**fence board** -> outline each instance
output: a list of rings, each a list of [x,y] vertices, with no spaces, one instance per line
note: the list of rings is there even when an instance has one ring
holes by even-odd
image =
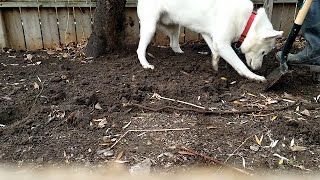
[[[185,43],[185,34],[184,31],[185,33],[185,28],[184,27],[180,27],[180,34],[179,39],[179,43]]]
[[[125,42],[129,43],[130,44],[136,44],[139,40],[139,27],[140,29],[139,21],[136,10],[135,8],[126,8],[126,19],[125,26],[126,31]]]
[[[25,41],[23,31],[23,29],[20,17],[20,12],[19,8],[6,8],[1,12],[3,12],[3,16],[5,23],[7,35],[7,38],[9,47],[13,48],[17,50],[24,50],[26,49],[25,45]]]
[[[21,19],[23,23],[24,34],[26,43],[26,48],[29,50],[38,50],[43,48],[41,31],[40,26],[39,16],[38,12],[38,8],[21,8]]]
[[[275,27],[282,31],[284,31],[285,35],[286,36],[290,31],[292,27],[294,21],[295,15],[295,8],[296,8],[295,4],[287,4],[284,6],[282,6],[281,10],[277,10],[277,8],[274,8],[274,10],[273,17],[275,21],[274,23],[279,23]]]
[[[43,40],[43,44],[44,48],[49,49],[51,49],[60,46],[59,33],[58,29],[57,18],[56,9],[54,8],[41,8],[40,11],[41,28]]]
[[[199,40],[199,33],[197,33],[187,28],[185,28],[185,42],[195,41]]]
[[[60,41],[61,45],[65,45],[66,46],[71,43],[76,42],[76,33],[74,21],[73,9],[71,8],[57,8],[58,18],[59,26],[58,24],[59,29]]]
[[[7,42],[7,38],[5,25],[2,13],[2,11],[0,8],[0,47],[6,47],[8,46]]]
[[[75,14],[76,26],[77,43],[82,43],[86,41],[89,37],[91,33],[92,29],[91,22],[91,15],[90,8],[81,8],[79,7],[74,9]]]
[[[155,39],[155,43],[162,45],[169,45],[169,37],[163,32],[159,30],[156,32]]]

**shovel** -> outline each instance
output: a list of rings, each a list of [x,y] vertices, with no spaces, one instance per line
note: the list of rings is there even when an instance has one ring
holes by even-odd
[[[266,90],[273,86],[281,77],[283,75],[288,72],[288,69],[287,60],[289,52],[292,46],[294,41],[300,30],[305,18],[312,3],[312,0],[305,0],[303,3],[303,0],[298,0],[298,7],[301,7],[294,22],[294,24],[289,35],[282,51],[281,57],[280,60],[280,66],[271,72],[267,77],[267,83],[265,89]]]

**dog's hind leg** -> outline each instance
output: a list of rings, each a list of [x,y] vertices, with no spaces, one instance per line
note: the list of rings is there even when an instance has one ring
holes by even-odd
[[[180,30],[180,26],[176,24],[172,24],[166,25],[162,23],[158,23],[158,29],[164,32],[170,39],[170,46],[174,52],[179,53],[184,53],[181,49],[179,43]]]
[[[212,55],[212,65],[214,70],[217,71],[218,71],[218,65],[220,57],[218,53],[217,48],[213,42],[212,38],[208,35],[204,34],[201,34],[205,41],[209,47],[211,51]]]
[[[140,64],[144,67],[142,68],[150,69],[154,69],[154,66],[148,63],[147,59],[146,58],[146,50],[148,45],[151,41],[155,33],[156,29],[157,19],[155,18],[148,18],[146,19],[140,20],[140,38],[139,45],[137,51],[138,58],[140,62]]]

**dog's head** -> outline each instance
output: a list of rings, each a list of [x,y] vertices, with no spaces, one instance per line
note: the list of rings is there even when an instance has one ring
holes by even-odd
[[[252,24],[250,29],[245,40],[244,41],[241,46],[241,50],[245,55],[247,63],[247,65],[251,67],[254,70],[260,69],[262,65],[264,56],[271,51],[274,46],[275,42],[275,39],[282,36],[283,35],[283,31],[278,31],[274,30],[271,23],[268,18],[264,8],[259,8],[261,9],[258,9],[256,17]]]

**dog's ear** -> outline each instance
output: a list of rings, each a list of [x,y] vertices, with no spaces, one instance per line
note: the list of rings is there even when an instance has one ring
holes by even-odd
[[[265,39],[278,38],[283,36],[283,31],[278,31],[275,30],[271,31],[266,31],[268,32],[264,33],[263,38]]]

